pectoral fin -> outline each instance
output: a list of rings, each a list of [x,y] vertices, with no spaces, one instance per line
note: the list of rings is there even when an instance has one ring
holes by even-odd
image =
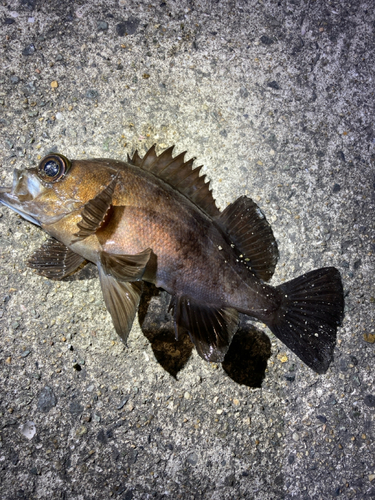
[[[123,282],[117,281],[114,277],[109,275],[104,270],[100,263],[98,266],[101,286],[104,299],[107,308],[111,315],[114,326],[116,331],[125,344],[132,326],[139,303],[143,286],[143,282]]]
[[[229,348],[232,338],[236,331],[238,323],[238,314],[236,310],[231,308],[218,308],[201,304],[188,297],[182,296],[180,297],[173,297],[171,304],[174,314],[176,336],[183,332],[187,331],[199,354],[204,360],[212,362],[222,362]]]
[[[48,278],[56,280],[60,280],[74,271],[86,260],[74,252],[62,243],[54,239],[50,239],[45,243],[36,251],[32,254],[27,263],[28,267],[35,269],[37,273]]]
[[[100,259],[102,267],[105,273],[118,280],[125,281],[138,281],[142,279],[146,266],[150,259],[152,252],[151,248],[134,255],[125,255],[111,254],[104,251],[100,253]]]
[[[92,199],[87,202],[84,206],[81,214],[82,220],[77,225],[79,231],[73,236],[76,236],[78,240],[83,239],[95,233],[102,224],[111,205],[114,191],[117,181],[117,175],[105,189]]]

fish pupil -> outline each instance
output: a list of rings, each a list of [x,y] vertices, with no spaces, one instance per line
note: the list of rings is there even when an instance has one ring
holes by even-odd
[[[44,173],[49,177],[54,177],[59,174],[60,169],[60,165],[55,161],[53,160],[47,161],[43,168]]]

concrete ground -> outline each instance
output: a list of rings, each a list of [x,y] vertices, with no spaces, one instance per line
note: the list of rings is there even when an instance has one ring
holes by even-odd
[[[244,193],[253,198],[266,214],[279,244],[280,258],[272,284],[277,284],[314,268],[334,265],[341,271],[346,295],[345,320],[339,330],[334,360],[326,374],[318,375],[308,368],[261,324],[245,319],[224,365],[204,363],[186,339],[174,344],[165,293],[142,302],[139,318],[134,324],[127,349],[119,342],[104,306],[95,267],[89,266],[60,283],[44,279],[25,266],[26,257],[46,239],[42,231],[1,206],[0,211],[0,369],[0,495],[2,499],[211,499],[362,499],[375,497],[374,278],[375,129],[374,94],[375,14],[372,2],[341,0],[158,1],[154,3],[131,0],[66,1],[6,0],[0,4],[0,105],[1,185],[10,185],[13,169],[35,165],[51,149],[72,158],[109,157],[123,160],[137,148],[142,154],[155,142],[160,150],[175,143],[177,153],[187,150],[212,181],[214,195],[221,209]]]

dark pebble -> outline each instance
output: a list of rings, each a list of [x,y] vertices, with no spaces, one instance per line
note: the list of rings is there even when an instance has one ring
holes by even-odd
[[[288,462],[291,466],[295,461],[295,455],[291,454],[288,457]]]
[[[357,366],[358,364],[358,360],[355,356],[351,356],[350,358],[351,362],[354,366]]]
[[[13,74],[10,78],[10,82],[13,84],[16,84],[20,82],[20,78],[18,76],[14,75]]]
[[[375,408],[375,395],[371,394],[365,395],[364,402],[368,407]]]
[[[9,25],[15,23],[15,20],[12,18],[5,18],[4,20],[4,24],[7,25]]]
[[[128,489],[130,490],[127,490],[123,498],[123,500],[132,500],[133,498],[133,494],[132,490]]]
[[[98,98],[99,94],[98,90],[90,89],[88,91],[87,89],[86,95],[85,93],[86,98],[90,99],[94,99]]]
[[[240,94],[241,98],[247,98],[249,94],[246,88],[242,87],[240,90]]]
[[[279,90],[281,88],[277,82],[276,81],[272,81],[267,83],[267,87],[274,88],[272,89]]]
[[[71,414],[76,416],[80,415],[83,411],[84,409],[82,405],[77,401],[74,401],[70,403],[69,410]]]
[[[233,486],[235,482],[235,475],[233,474],[229,474],[224,480],[224,485],[227,486]]]
[[[355,261],[353,265],[354,269],[355,270],[356,270],[360,267],[362,263],[361,259],[357,259],[359,260]]]
[[[343,152],[344,151],[338,151],[337,154],[338,158],[342,161],[345,162],[346,160],[345,156]]]
[[[40,391],[37,407],[38,410],[45,413],[49,412],[52,407],[56,406],[57,402],[57,399],[53,391],[50,387],[46,386]]]
[[[335,183],[333,187],[333,193],[336,193],[340,191],[341,190],[341,186],[339,184]]]
[[[97,440],[101,443],[105,445],[106,443],[107,445],[107,437],[103,429],[101,429],[97,435]]]
[[[22,53],[25,56],[30,56],[34,54],[35,52],[35,46],[33,44],[29,44],[31,45],[26,46]]]
[[[117,410],[121,410],[125,405],[129,399],[129,395],[128,397],[127,395],[117,407]]]
[[[326,416],[325,418],[323,415],[317,415],[316,418],[321,422],[324,424],[328,423],[327,422]]]
[[[226,130],[224,130],[226,129],[222,130],[219,132],[219,136],[220,135],[223,137],[227,137],[227,135],[228,135]]]
[[[270,45],[274,43],[274,40],[266,35],[263,35],[260,39],[261,42],[265,45]]]
[[[128,20],[120,23],[116,25],[116,31],[119,37],[120,36],[128,35],[132,35],[136,32],[139,25],[139,19],[135,18],[129,18]]]

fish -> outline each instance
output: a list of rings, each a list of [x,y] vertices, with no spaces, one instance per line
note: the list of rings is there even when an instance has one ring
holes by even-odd
[[[223,362],[238,327],[240,313],[260,321],[310,368],[318,373],[325,373],[332,361],[337,332],[344,315],[344,296],[340,272],[333,266],[313,270],[274,287],[268,283],[274,274],[279,255],[276,240],[263,212],[251,198],[242,195],[221,212],[217,207],[205,175],[201,175],[201,167],[193,167],[194,157],[185,162],[186,152],[173,156],[174,145],[158,154],[154,145],[141,157],[137,151],[125,161],[110,159],[93,159],[71,160],[59,153],[49,153],[36,167],[14,170],[12,187],[0,187],[0,202],[46,232],[50,238],[28,259],[28,265],[41,275],[54,280],[61,280],[89,261],[97,266],[104,302],[111,316],[115,330],[125,344],[136,315],[145,281],[171,294],[170,306],[176,339],[188,333],[199,355],[208,362]]]

